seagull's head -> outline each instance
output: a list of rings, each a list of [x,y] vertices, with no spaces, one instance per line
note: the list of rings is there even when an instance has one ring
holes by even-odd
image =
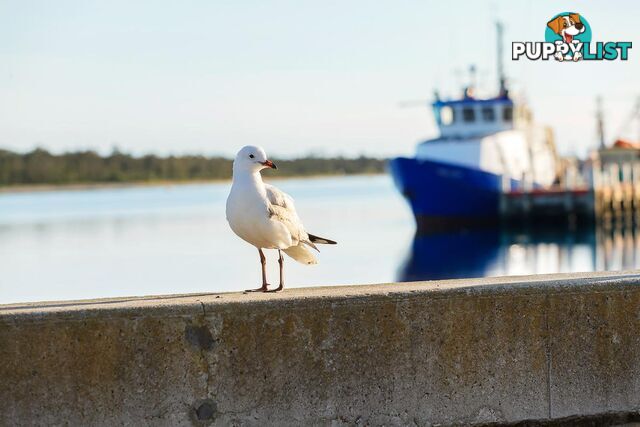
[[[263,169],[268,168],[277,169],[276,165],[268,159],[266,153],[261,147],[253,146],[244,146],[237,154],[233,165],[234,171],[238,171],[257,172]]]

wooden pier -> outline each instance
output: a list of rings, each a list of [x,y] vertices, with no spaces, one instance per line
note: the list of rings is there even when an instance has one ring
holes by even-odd
[[[623,225],[633,224],[640,215],[640,163],[609,164],[601,165],[597,162],[592,162],[583,174],[571,169],[566,170],[559,184],[547,189],[535,188],[525,182],[522,188],[510,188],[510,180],[504,179],[501,207],[502,218],[509,222],[525,222],[557,225],[595,223],[607,225]]]

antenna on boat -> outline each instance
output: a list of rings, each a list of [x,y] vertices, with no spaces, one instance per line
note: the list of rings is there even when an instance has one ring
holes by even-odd
[[[474,97],[477,90],[477,70],[476,66],[473,64],[469,66],[469,85],[466,92],[466,96],[469,97]]]
[[[598,96],[596,99],[596,104],[597,108],[596,113],[597,131],[599,142],[599,148],[602,149],[606,148],[605,142],[604,129],[604,118],[602,106],[602,97]]]
[[[508,91],[506,85],[506,79],[504,71],[503,56],[503,31],[504,27],[501,21],[496,21],[497,41],[497,70],[499,82],[499,96],[508,96]]]
[[[475,97],[476,85],[476,69],[475,65],[470,65],[469,68],[469,81],[468,85],[464,87],[464,92],[463,94],[465,98],[473,98]]]

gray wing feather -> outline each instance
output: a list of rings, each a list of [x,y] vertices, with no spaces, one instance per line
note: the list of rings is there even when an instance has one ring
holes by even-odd
[[[293,200],[290,196],[273,186],[265,183],[267,197],[270,203],[269,212],[271,219],[276,220],[284,224],[290,232],[294,246],[300,242],[314,246],[310,241],[302,223],[296,211]]]

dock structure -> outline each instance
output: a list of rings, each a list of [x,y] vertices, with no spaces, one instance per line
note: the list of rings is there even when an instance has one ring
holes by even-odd
[[[358,286],[290,289],[278,294],[245,293],[174,295],[7,305],[0,308],[0,425],[76,425],[269,426],[312,425],[325,426],[390,425],[616,425],[640,421],[640,319],[637,315],[640,302],[640,272],[626,272],[473,279]]]
[[[507,222],[528,221],[535,223],[563,225],[593,223],[609,226],[633,224],[640,215],[640,162],[616,163],[601,163],[597,160],[591,160],[582,173],[575,168],[567,168],[559,183],[549,188],[537,188],[525,180],[519,188],[513,188],[507,176],[503,181],[503,190],[500,207],[502,216]]]

